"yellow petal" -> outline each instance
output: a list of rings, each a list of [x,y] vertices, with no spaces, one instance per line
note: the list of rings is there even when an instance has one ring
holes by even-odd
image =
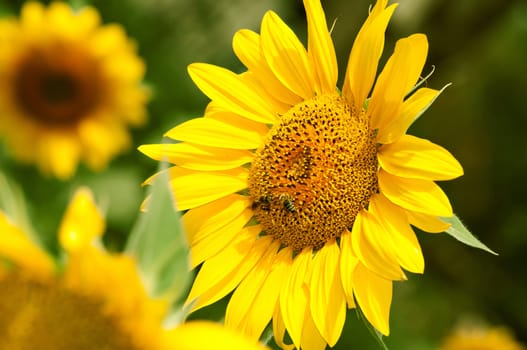
[[[271,104],[256,92],[251,85],[243,81],[240,76],[224,68],[204,63],[195,63],[188,66],[188,71],[193,81],[200,89],[206,95],[217,104],[232,112],[258,122],[272,124],[278,120],[277,112],[273,109]]]
[[[330,347],[334,346],[340,337],[344,324],[346,316],[346,303],[341,284],[339,266],[340,252],[337,242],[327,243],[327,244],[317,252],[313,261],[312,273],[310,283],[310,304],[311,314],[315,324],[323,337]]]
[[[72,135],[64,133],[54,132],[41,138],[39,143],[37,160],[44,173],[50,174],[62,180],[67,180],[75,173],[81,154],[81,148],[78,140]]]
[[[260,226],[251,226],[242,229],[231,243],[225,247],[217,254],[204,262],[197,275],[187,298],[186,305],[192,305],[192,312],[215,302],[219,300],[232,291],[256,264],[269,246],[272,240],[270,237],[256,238],[261,230]]]
[[[393,175],[410,178],[429,180],[449,180],[463,175],[463,169],[457,160],[445,149],[427,140],[410,135],[404,135],[396,142],[381,147],[378,153],[378,160],[382,168]]]
[[[166,161],[188,169],[205,171],[226,170],[236,168],[251,162],[254,157],[253,153],[246,150],[240,150],[203,146],[199,146],[188,143],[178,143],[176,144],[161,144],[141,145],[138,150],[153,159],[160,161]]]
[[[280,82],[271,70],[266,62],[260,47],[260,35],[250,30],[244,29],[237,32],[233,38],[233,50],[242,63],[246,66],[249,71],[253,73],[262,85],[274,98],[287,104],[293,106],[302,100],[299,96],[295,94]]]
[[[276,13],[269,11],[264,16],[261,27],[261,44],[263,54],[269,66],[275,75],[282,83],[285,86],[296,94],[304,99],[309,99],[314,96],[315,84],[313,73],[310,66],[306,50],[295,34],[280,18]]]
[[[411,272],[418,273],[423,273],[424,269],[424,260],[420,246],[414,233],[409,224],[406,213],[402,208],[398,207],[392,203],[381,194],[373,196],[370,200],[369,209],[370,213],[378,218],[378,221],[384,230],[386,244],[384,246],[385,249],[392,250],[390,254],[394,254],[402,267]]]
[[[389,335],[389,314],[392,296],[392,281],[382,278],[371,272],[361,264],[358,264],[354,272],[354,291],[356,299],[362,311],[369,322],[384,335]]]
[[[271,270],[262,285],[258,288],[259,290],[246,317],[246,321],[245,333],[254,338],[258,339],[271,319],[274,312],[279,304],[279,296],[281,288],[285,280],[287,280],[291,270],[292,262],[292,250],[289,248],[283,248],[278,254],[270,266]]]
[[[253,217],[253,213],[251,209],[245,209],[240,215],[216,230],[210,232],[201,240],[197,241],[191,245],[191,266],[195,267],[204,261],[215,255],[221,251],[240,233],[242,229],[249,221]]]
[[[384,47],[384,36],[389,21],[397,5],[396,3],[385,9],[386,1],[378,1],[372,12],[358,34],[355,40],[348,60],[348,64],[343,87],[343,95],[359,110],[363,108],[363,105],[373,85],[377,72],[378,63]]]
[[[302,332],[306,311],[308,311],[309,290],[306,281],[308,273],[311,269],[312,253],[312,249],[305,249],[294,258],[291,273],[283,285],[280,294],[280,309],[285,325],[292,340],[298,349],[300,346]]]
[[[182,216],[182,220],[190,245],[193,245],[207,238],[212,232],[216,231],[230,222],[243,213],[243,212],[250,204],[247,196],[232,194],[188,211]]]
[[[317,85],[316,90],[318,94],[332,93],[336,91],[336,85],[338,77],[338,68],[334,45],[328,29],[324,12],[320,0],[304,0],[304,5],[306,12],[308,27],[308,56],[315,72]]]
[[[320,333],[312,318],[310,310],[307,310],[305,319],[304,323],[304,327],[302,332],[301,347],[302,350],[322,350],[326,349],[326,342]]]
[[[355,255],[353,254],[351,232],[346,232],[341,236],[340,245],[341,250],[340,257],[340,267],[341,279],[344,293],[347,303],[348,308],[354,308],[355,304],[353,296],[353,272],[355,268],[359,261]]]
[[[105,227],[105,221],[99,209],[94,202],[93,196],[90,190],[86,188],[79,188],[76,192],[67,209],[62,220],[59,230],[59,239],[62,247],[69,252],[75,252],[83,249],[90,245],[104,233]]]
[[[290,344],[285,344],[284,340],[286,328],[280,309],[280,303],[277,303],[272,317],[272,323],[273,335],[276,343],[281,349],[286,350],[294,350],[296,345]]]
[[[170,178],[170,184],[175,197],[178,210],[184,210],[193,208],[210,202],[241,190],[247,188],[247,178],[248,174],[246,170],[240,168],[231,170],[203,172],[191,170],[179,167],[173,167],[168,170]],[[159,172],[145,181],[146,184],[152,183],[160,174]]]
[[[428,49],[428,44],[426,36],[422,34],[414,34],[397,42],[393,55],[389,59],[377,80],[368,109],[371,116],[371,124],[373,129],[378,129],[380,133],[384,127],[392,123],[398,116],[405,96],[417,82],[425,62]]]
[[[165,135],[175,140],[184,141],[195,144],[216,147],[239,149],[257,149],[262,143],[262,135],[256,130],[245,129],[235,124],[229,124],[213,118],[197,118],[185,122],[169,130]]]
[[[0,233],[1,237],[0,244],[0,260],[6,259],[15,264],[27,269],[39,277],[46,278],[53,276],[55,273],[55,265],[51,256],[29,239],[25,233],[12,223],[4,213],[0,211]]]
[[[166,343],[170,345],[173,349],[184,350],[208,350],[212,349],[225,350],[262,350],[269,349],[237,332],[233,331],[214,323],[205,321],[191,321],[183,324],[171,331],[167,332],[167,339]]]
[[[352,239],[352,248],[354,254],[359,260],[363,264],[369,269],[386,279],[397,280],[404,280],[407,278],[401,269],[394,253],[390,250],[385,249],[384,245],[386,244],[384,235],[384,231],[376,216],[371,214],[364,209],[357,216],[354,223],[351,235]]]
[[[437,216],[429,215],[412,211],[407,211],[408,221],[414,226],[426,232],[435,233],[445,232],[451,225],[441,220]]]
[[[406,209],[426,214],[445,217],[451,217],[453,212],[448,198],[438,185],[432,181],[417,179],[413,179],[403,178],[390,174],[382,169],[378,174],[379,187],[382,193],[392,202]]]
[[[401,107],[399,115],[390,122],[388,123],[378,132],[377,137],[378,142],[382,144],[388,144],[397,141],[400,137],[404,135],[412,123],[423,114],[441,93],[445,90],[447,86],[440,90],[441,91],[427,88],[420,88],[404,101]]]
[[[273,242],[253,269],[238,286],[231,297],[226,310],[225,323],[228,327],[243,332],[247,330],[247,320],[253,306],[255,300],[258,298],[266,279],[272,270],[277,254],[279,246],[279,242]],[[265,291],[274,294],[280,290],[279,286],[274,286],[275,291]],[[260,320],[259,325],[263,323],[264,328],[269,319],[266,320]],[[275,304],[271,305],[271,310],[274,310]],[[259,335],[252,335],[258,339]],[[276,298],[279,296],[276,293]]]

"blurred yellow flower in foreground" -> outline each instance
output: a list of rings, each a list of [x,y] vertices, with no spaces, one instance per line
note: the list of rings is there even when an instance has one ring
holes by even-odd
[[[46,8],[41,3],[29,2],[24,5],[19,19],[9,18],[0,20],[0,138],[4,140],[14,157],[23,162],[36,163],[43,173],[65,179],[73,175],[79,162],[83,161],[93,170],[102,170],[112,158],[130,147],[129,125],[139,126],[146,121],[145,105],[149,98],[148,90],[141,84],[145,71],[145,65],[137,55],[135,45],[127,37],[122,27],[114,24],[102,25],[98,12],[92,6],[75,11],[66,4],[57,2]]]
[[[461,327],[445,339],[439,350],[525,350],[526,348],[515,340],[511,333],[507,329],[498,327],[489,328],[483,327]]]
[[[59,262],[32,242],[4,213],[0,213],[0,348],[14,350],[62,350],[68,349],[149,350],[262,349],[259,345],[211,322],[191,322],[167,329],[163,325],[169,306],[167,302],[150,298],[140,278],[135,260],[125,254],[111,254],[104,249],[100,240],[105,228],[105,223],[88,190],[80,189],[74,197],[66,212],[59,230],[59,238],[64,258]]]
[[[384,335],[389,334],[389,313],[392,296],[392,281],[407,279],[404,271],[423,273],[425,261],[411,224],[427,232],[442,232],[450,227],[441,217],[454,217],[448,197],[434,181],[452,179],[463,175],[462,165],[446,150],[430,141],[406,134],[408,128],[432,103],[442,91],[418,86],[428,50],[426,35],[415,34],[399,40],[381,73],[376,77],[387,25],[397,5],[384,0],[376,2],[353,44],[342,88],[337,88],[338,70],[335,51],[320,0],[304,0],[308,32],[307,49],[276,13],[269,11],[264,16],[259,34],[250,30],[240,30],[233,38],[233,50],[248,70],[240,74],[210,64],[198,63],[189,66],[190,77],[211,100],[203,117],[188,121],[168,131],[166,135],[180,143],[141,146],[140,150],[154,159],[175,163],[168,171],[179,210],[188,210],[183,217],[189,238],[193,267],[202,264],[189,297],[194,309],[206,306],[233,292],[226,311],[226,325],[258,338],[272,318],[276,341],[282,345],[286,329],[296,348],[319,349],[337,344],[343,329],[347,309],[359,306],[369,322]]]

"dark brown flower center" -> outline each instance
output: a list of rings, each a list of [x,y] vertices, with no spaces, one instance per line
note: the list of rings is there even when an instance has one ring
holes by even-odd
[[[297,252],[306,247],[320,249],[326,242],[336,239],[352,227],[357,213],[367,205],[371,196],[378,190],[377,177],[377,147],[366,114],[354,110],[343,98],[337,95],[323,95],[296,105],[282,117],[280,123],[273,127],[265,144],[257,152],[249,174],[249,189],[255,215],[266,234],[271,235],[285,246],[291,247]]]
[[[125,334],[119,326],[119,321],[106,312],[102,303],[87,296],[77,294],[61,286],[48,282],[35,281],[14,273],[0,276],[0,341],[2,349],[31,350],[35,349],[48,350],[69,350],[73,349],[86,350],[98,349],[111,350],[129,350],[139,349],[133,343],[129,334]]]
[[[21,58],[15,70],[13,83],[16,103],[28,117],[44,125],[57,126],[69,126],[75,124],[99,105],[102,97],[102,87],[99,68],[95,61],[85,53],[83,49],[62,45],[57,45],[45,50],[38,48],[29,49]]]

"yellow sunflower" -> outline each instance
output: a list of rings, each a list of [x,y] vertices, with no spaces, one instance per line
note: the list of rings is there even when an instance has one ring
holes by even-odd
[[[166,159],[176,165],[168,170],[179,210],[188,210],[183,217],[189,240],[193,267],[202,264],[188,298],[195,310],[215,302],[234,290],[227,307],[225,324],[257,339],[272,318],[276,342],[283,346],[286,329],[295,348],[321,349],[338,341],[345,321],[346,309],[358,305],[371,324],[383,334],[389,334],[389,312],[392,295],[392,281],[405,279],[405,271],[423,273],[424,262],[420,246],[411,225],[428,232],[441,232],[450,227],[439,217],[453,217],[452,208],[446,195],[434,181],[452,179],[463,174],[462,167],[449,152],[427,140],[406,134],[408,128],[442,91],[429,88],[415,88],[425,62],[428,46],[425,34],[416,34],[399,40],[392,55],[377,78],[376,74],[384,43],[384,33],[397,4],[388,6],[387,0],[379,0],[371,10],[353,45],[341,90],[336,87],[338,72],[334,48],[320,0],[304,0],[308,26],[307,50],[291,29],[271,10],[262,19],[260,34],[247,30],[236,32],[233,41],[234,52],[248,70],[240,74],[213,65],[198,63],[189,66],[190,77],[211,100],[203,117],[188,121],[168,131],[166,135],[180,143],[141,146],[140,150],[154,159]]]
[[[511,333],[506,328],[496,327],[488,328],[479,326],[477,327],[474,326],[470,327],[461,327],[447,337],[440,348],[440,350],[525,350],[526,348],[515,340]]]
[[[47,9],[41,3],[29,2],[23,6],[19,19],[9,18],[0,20],[0,135],[15,158],[21,161],[36,164],[43,173],[65,179],[73,175],[79,162],[83,161],[93,170],[102,170],[111,159],[128,148],[131,144],[127,128],[130,124],[136,126],[143,123],[146,117],[145,106],[149,95],[147,90],[140,84],[145,72],[144,62],[137,56],[135,45],[127,37],[122,27],[118,25],[101,25],[100,17],[94,8],[86,7],[79,11],[73,11],[66,3],[54,2]]]
[[[65,254],[65,263],[61,267],[53,257],[33,243],[4,213],[0,212],[0,311],[0,345],[1,349],[22,350],[38,349],[47,350],[77,349],[132,350],[156,350],[181,349],[185,350],[228,349],[263,349],[254,342],[212,323],[199,321],[186,323],[172,329],[165,329],[162,324],[169,308],[168,301],[156,300],[149,297],[139,276],[135,260],[123,254],[110,254],[102,247],[100,239],[105,227],[105,223],[88,190],[82,189],[77,192],[66,213],[59,231],[60,244]],[[197,333],[202,334],[201,338],[196,338]]]

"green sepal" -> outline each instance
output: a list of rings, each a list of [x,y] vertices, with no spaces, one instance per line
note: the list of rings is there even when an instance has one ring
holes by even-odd
[[[180,215],[175,208],[175,203],[169,183],[169,177],[166,164],[160,163],[159,173],[151,185],[147,199],[145,212],[140,213],[137,222],[132,230],[125,250],[137,258],[141,274],[152,296],[166,298],[173,302],[177,301],[186,293],[192,276],[190,271],[189,254],[189,247],[181,224]]]
[[[456,215],[450,217],[441,217],[440,219],[445,222],[451,224],[451,225],[445,232],[461,242],[472,247],[478,248],[488,252],[495,255],[499,255],[493,251],[484,244],[479,240],[470,232]]]

